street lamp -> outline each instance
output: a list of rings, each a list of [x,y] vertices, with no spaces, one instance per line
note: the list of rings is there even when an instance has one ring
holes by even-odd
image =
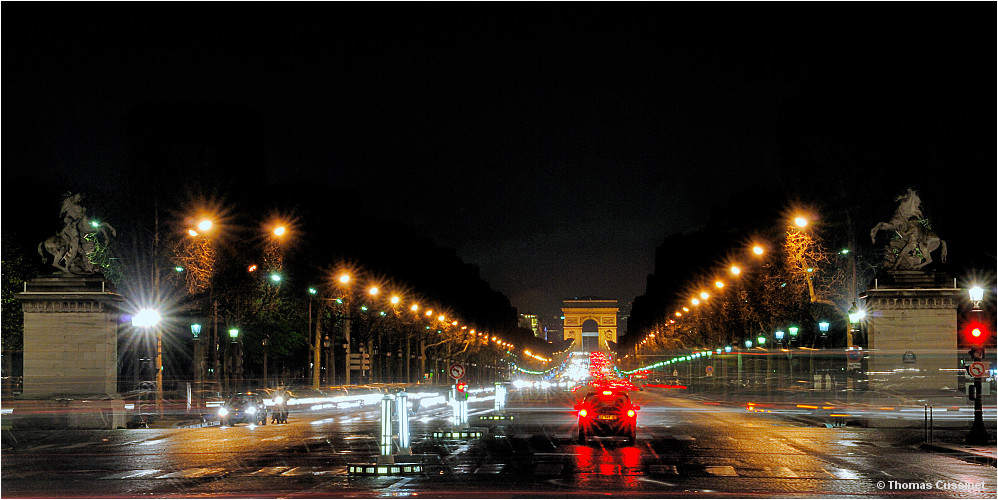
[[[157,326],[161,320],[161,316],[159,312],[153,309],[141,309],[132,319],[133,326],[140,328],[154,328],[156,336],[156,353],[154,366],[156,381],[156,389],[157,393],[156,402],[157,411],[162,418],[163,414],[163,408],[162,401],[163,397],[162,360],[162,332]]]
[[[785,334],[785,332],[781,330],[777,330],[774,334],[776,340],[782,344]]]
[[[195,390],[200,390],[203,377],[202,369],[203,347],[200,341],[200,334],[203,327],[199,324],[191,324],[190,327],[194,343],[193,369],[194,373],[194,382]]]
[[[982,311],[980,304],[983,299],[983,289],[974,285],[969,291],[970,298],[973,304],[972,313],[973,322],[970,326],[971,330],[969,338],[971,345],[970,355],[974,363],[978,365],[985,360],[985,348],[989,334],[985,336],[980,318]],[[965,444],[987,444],[990,440],[990,435],[984,427],[983,420],[982,385],[982,377],[979,372],[974,378],[974,420],[971,429],[965,439]]]
[[[858,327],[859,323],[865,316],[865,311],[858,308],[854,300],[851,307],[847,312],[850,324],[850,328],[848,332],[847,341],[847,347],[853,346],[854,342],[854,334],[858,332]]]
[[[347,287],[344,294],[344,304],[345,314],[343,320],[344,338],[345,384],[349,385],[351,381],[350,359],[351,355],[350,338],[351,316],[350,290],[348,286],[351,280],[351,275],[344,273],[339,277],[339,281],[342,286]],[[375,287],[372,295],[377,294]],[[327,365],[328,363],[329,355],[327,350]]]
[[[972,311],[976,312],[981,310],[980,305],[983,299],[983,294],[984,292],[982,288],[978,286],[974,286],[969,290],[969,294],[972,305]]]

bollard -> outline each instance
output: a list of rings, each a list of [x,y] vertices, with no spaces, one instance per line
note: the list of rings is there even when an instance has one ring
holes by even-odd
[[[461,424],[460,405],[457,396],[456,386],[452,385],[449,393],[450,397],[450,403],[452,410],[452,422],[455,427],[459,427]]]
[[[407,400],[407,393],[403,391],[396,394],[396,405],[399,422],[399,455],[411,455],[410,446],[409,419]]]
[[[468,422],[468,401],[462,398],[462,399],[458,401],[459,413],[459,426],[467,426]]]
[[[495,396],[494,409],[496,413],[500,413],[504,411],[506,390],[505,386],[500,382],[495,382]]]
[[[381,402],[381,428],[380,451],[380,456],[392,456],[392,424],[391,413],[393,398],[389,395],[385,395]]]

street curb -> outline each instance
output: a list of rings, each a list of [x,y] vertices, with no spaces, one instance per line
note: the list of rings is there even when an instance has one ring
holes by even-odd
[[[220,421],[181,421],[174,424],[173,428],[200,428],[220,425]]]
[[[998,467],[996,463],[996,458],[971,452],[967,450],[946,446],[942,446],[931,443],[923,443],[917,446],[920,449],[926,451],[946,454],[965,461]]]

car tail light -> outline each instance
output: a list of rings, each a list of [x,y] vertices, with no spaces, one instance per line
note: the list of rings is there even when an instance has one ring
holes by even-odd
[[[633,409],[629,409],[626,413],[628,417],[633,417],[635,416],[635,412]]]
[[[589,412],[585,409],[581,409],[579,412],[579,416],[582,417],[587,417],[588,413]]]
[[[603,392],[602,390],[602,395],[604,395],[608,396],[612,395],[612,391],[604,390]]]

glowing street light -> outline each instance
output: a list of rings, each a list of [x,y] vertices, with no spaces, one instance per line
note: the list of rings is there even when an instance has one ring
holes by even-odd
[[[701,292],[700,294],[700,298],[704,300],[706,300],[711,296],[706,292]]]
[[[715,286],[720,289],[721,288],[722,288],[726,285],[721,281],[719,280],[715,282]]]
[[[801,216],[799,216],[794,218],[794,223],[797,227],[802,228],[806,227],[808,224],[808,220]]]
[[[974,285],[969,291],[969,296],[973,306],[972,311],[980,311],[981,309],[980,305],[983,299],[984,291],[981,287]]]
[[[159,312],[153,309],[142,309],[137,314],[132,317],[132,325],[138,327],[152,327],[159,323],[161,319]]]
[[[211,220],[207,219],[203,219],[198,223],[197,227],[202,231],[207,231],[211,229],[213,224]]]
[[[399,303],[401,299],[397,296],[392,296],[390,300],[391,303],[393,304],[397,304]]]
[[[345,284],[349,283],[351,279],[349,275],[347,274],[343,274],[337,279],[341,282],[339,283]]]
[[[157,328],[155,332],[156,336],[155,376],[156,380],[157,396],[156,404],[158,413],[162,416],[163,412],[162,399],[163,401],[163,383],[162,378],[163,374],[162,347],[162,334],[161,330]],[[159,312],[153,309],[142,309],[131,318],[133,326],[141,328],[151,328],[157,326],[161,320],[161,316]]]
[[[374,286],[373,286],[369,288],[368,293],[373,296],[374,296],[378,295],[379,291],[378,287]]]
[[[758,245],[754,245],[756,246],[753,246],[752,251],[755,255],[759,255],[761,256],[764,252],[764,248]]]
[[[697,298],[692,298],[691,301],[692,305],[697,306],[701,303],[700,302]]]
[[[283,226],[278,226],[273,230],[273,234],[276,236],[280,237],[284,236],[286,232],[286,228]]]
[[[741,269],[737,266],[733,265],[734,266],[731,266],[729,272],[733,275],[737,276],[741,273]]]

